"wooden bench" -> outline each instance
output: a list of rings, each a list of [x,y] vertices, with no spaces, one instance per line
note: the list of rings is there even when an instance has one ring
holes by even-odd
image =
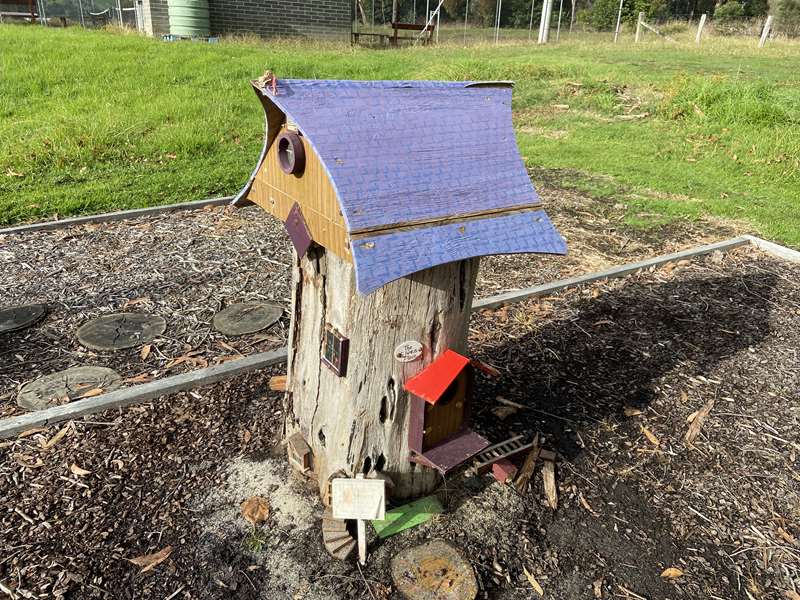
[[[427,35],[424,38],[424,43],[428,45],[431,41],[435,30],[435,25],[431,23],[427,25],[422,24],[393,22],[391,26],[393,30],[393,35],[391,39],[391,43],[393,46],[397,46],[400,40],[414,40],[414,37],[399,37],[399,31],[417,31],[419,32],[426,31]]]
[[[0,0],[0,22],[2,22],[5,17],[16,18],[24,18],[36,21],[39,15],[34,0]],[[28,12],[10,11],[1,10],[3,6],[13,6],[16,8],[26,4],[28,7]]]

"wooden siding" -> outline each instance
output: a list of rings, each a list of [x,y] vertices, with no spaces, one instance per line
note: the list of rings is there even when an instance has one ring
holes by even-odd
[[[348,262],[352,262],[346,227],[340,209],[337,195],[323,165],[307,140],[301,136],[306,155],[306,164],[303,174],[298,176],[286,174],[280,167],[277,154],[277,144],[272,144],[249,193],[249,199],[279,219],[285,221],[294,202],[299,204],[314,241]]]

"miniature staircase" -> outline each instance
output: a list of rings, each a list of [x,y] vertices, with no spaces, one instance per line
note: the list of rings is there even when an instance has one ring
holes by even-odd
[[[531,449],[534,443],[530,442],[524,442],[524,436],[520,435],[509,439],[503,442],[490,446],[475,456],[476,463],[475,469],[479,475],[487,472],[492,469],[492,465],[504,459],[509,459]]]
[[[333,519],[331,507],[325,510],[322,523],[323,543],[328,553],[335,558],[342,560],[347,560],[354,552],[357,545],[356,541],[349,531],[345,520],[337,519]]]

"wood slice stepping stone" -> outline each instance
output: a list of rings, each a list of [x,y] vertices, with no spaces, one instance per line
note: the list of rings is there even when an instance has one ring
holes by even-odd
[[[21,330],[31,326],[40,320],[45,316],[47,309],[47,304],[28,304],[22,305],[14,306],[0,310],[0,334]]]
[[[464,559],[456,548],[441,540],[434,540],[424,544],[402,551],[391,560],[392,579],[397,589],[409,600],[475,600],[478,590],[477,582],[472,566]]]
[[[335,558],[342,560],[346,560],[352,556],[356,550],[357,544],[356,540],[351,533],[345,520],[333,518],[332,508],[328,507],[324,513],[322,525],[323,543],[328,553]]]
[[[26,384],[22,387],[17,396],[17,403],[20,407],[30,410],[40,410],[72,401],[84,397],[94,396],[117,389],[122,385],[122,378],[117,372],[109,368],[92,366],[80,366],[49,374]]]
[[[93,350],[106,351],[118,350],[135,347],[149,342],[165,332],[166,326],[165,320],[160,316],[143,313],[117,313],[99,317],[84,324],[77,330],[77,338],[82,345]]]
[[[247,302],[230,305],[215,315],[213,319],[213,325],[216,330],[225,335],[234,336],[249,334],[265,329],[275,324],[283,314],[283,308],[272,304],[257,302]]]

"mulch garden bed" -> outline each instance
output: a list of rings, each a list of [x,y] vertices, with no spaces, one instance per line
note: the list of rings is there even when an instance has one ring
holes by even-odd
[[[251,335],[227,338],[213,329],[212,316],[233,302],[268,301],[289,308],[291,245],[280,223],[255,206],[239,210],[217,208],[18,235],[0,235],[0,295],[2,306],[33,303],[48,303],[50,311],[41,325],[0,339],[0,418],[22,413],[15,403],[17,390],[28,381],[72,366],[88,364],[116,369],[128,383],[142,382],[285,345],[289,325],[287,313],[277,327]],[[625,227],[620,208],[567,191],[544,188],[540,191],[547,208],[571,246],[568,257],[499,256],[483,258],[477,291],[478,297],[515,289],[732,236],[735,228],[728,224],[681,221],[645,230]],[[112,352],[97,352],[81,346],[74,335],[80,326],[94,318],[117,312],[146,312],[165,318],[167,331],[143,352],[141,348]]]
[[[395,599],[388,563],[400,550],[431,539],[443,538],[460,547],[475,569],[483,599],[537,598],[525,570],[543,587],[545,598],[784,599],[800,591],[800,439],[800,268],[745,248],[474,315],[470,331],[471,354],[500,370],[500,377],[478,376],[474,426],[495,442],[517,434],[542,434],[544,447],[557,453],[558,508],[546,505],[540,468],[522,493],[484,477],[457,472],[437,492],[446,512],[428,523],[379,542],[372,536],[367,567],[332,560],[324,551],[318,524],[323,510],[313,486],[290,471],[281,448],[282,398],[266,386],[270,372],[254,373],[188,393],[39,430],[0,443],[0,590],[10,598]],[[0,240],[0,285],[5,303],[47,301],[57,306],[43,323],[0,342],[0,382],[6,414],[14,414],[16,387],[38,374],[85,363],[114,367],[126,376],[160,376],[199,365],[169,362],[187,354],[208,361],[283,345],[287,323],[259,335],[226,339],[209,327],[214,312],[232,302],[264,299],[288,305],[286,241],[254,208],[231,214],[216,210]],[[508,257],[485,260],[479,295],[550,280],[710,240],[700,225],[672,224],[670,247],[618,224],[612,206],[581,218],[578,197],[565,196],[549,208],[575,250],[569,258]],[[145,361],[139,348],[104,355],[78,347],[73,331],[89,317],[113,311],[142,297],[142,308],[164,316],[169,326]],[[256,493],[268,498],[271,510],[267,522],[254,529],[242,517],[239,504]],[[169,548],[168,558],[147,572],[128,560]],[[703,423],[692,444],[685,440],[691,415]],[[667,568],[680,570],[679,577],[661,577]],[[581,233],[570,225],[586,221]]]

